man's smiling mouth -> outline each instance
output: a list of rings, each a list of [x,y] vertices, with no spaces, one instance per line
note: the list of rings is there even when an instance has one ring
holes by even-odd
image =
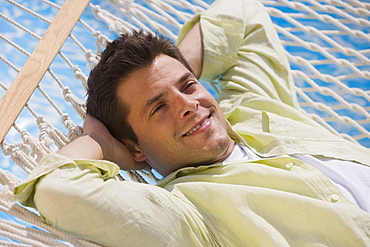
[[[183,137],[188,136],[194,132],[195,131],[199,129],[211,116],[211,114],[207,116],[200,124],[196,126],[192,129],[183,135]]]

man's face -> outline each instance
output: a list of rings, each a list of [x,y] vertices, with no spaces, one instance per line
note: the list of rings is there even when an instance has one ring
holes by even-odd
[[[134,145],[137,151],[134,155],[137,161],[145,161],[153,168],[164,176],[180,168],[188,166],[196,166],[204,164],[210,164],[224,160],[232,151],[234,143],[227,133],[226,121],[218,104],[212,96],[198,81],[188,69],[175,59],[166,55],[159,55],[150,66],[134,71],[121,86],[118,91],[122,101],[129,105],[130,109],[128,120],[138,138],[138,145]]]

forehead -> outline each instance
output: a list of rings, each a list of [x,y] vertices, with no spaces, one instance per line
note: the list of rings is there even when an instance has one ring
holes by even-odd
[[[139,110],[136,108],[143,108],[146,102],[155,95],[165,91],[169,87],[177,83],[190,74],[190,71],[182,64],[177,60],[166,55],[161,54],[154,59],[153,63],[146,67],[135,70],[125,79],[118,89],[118,96],[123,103],[129,106],[132,111]]]

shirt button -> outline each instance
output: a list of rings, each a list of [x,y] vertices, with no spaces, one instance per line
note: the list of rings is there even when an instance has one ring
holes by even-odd
[[[335,194],[332,194],[331,199],[332,202],[336,202],[340,199],[339,195]]]
[[[293,167],[294,163],[292,162],[287,163],[286,166],[285,164],[286,168],[291,169]]]

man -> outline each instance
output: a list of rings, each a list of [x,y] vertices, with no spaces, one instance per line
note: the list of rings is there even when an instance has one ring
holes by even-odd
[[[304,115],[298,107],[288,64],[284,52],[267,14],[261,4],[251,0],[230,2],[226,0],[215,2],[209,9],[186,24],[179,36],[179,47],[190,65],[165,42],[148,48],[157,42],[155,38],[138,33],[114,42],[103,54],[101,62],[90,75],[88,112],[101,120],[88,115],[84,124],[84,135],[54,154],[46,156],[28,179],[14,190],[23,205],[35,206],[48,223],[73,234],[109,246],[369,246],[370,222],[368,194],[370,156],[368,150],[333,135]],[[117,181],[118,166],[105,160],[113,161],[123,169],[155,169],[165,177],[157,186]],[[219,106],[195,78],[201,74],[201,78],[212,80],[220,76]],[[142,60],[136,58],[149,50],[153,52]],[[129,52],[126,59],[121,59],[120,50]],[[101,91],[102,86],[114,85]],[[119,111],[105,114],[112,109]],[[135,59],[128,59],[135,53]]]

